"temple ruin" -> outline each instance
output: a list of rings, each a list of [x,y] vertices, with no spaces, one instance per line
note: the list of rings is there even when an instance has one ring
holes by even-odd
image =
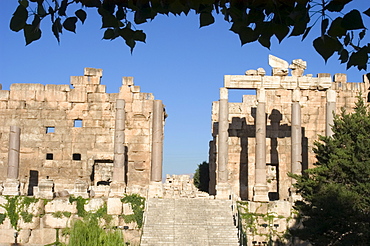
[[[153,193],[157,192],[158,183],[162,184],[162,156],[164,123],[166,115],[162,100],[155,100],[153,94],[140,92],[140,87],[135,85],[132,77],[124,77],[118,93],[106,93],[106,86],[101,84],[102,69],[84,68],[84,76],[71,76],[70,85],[12,84],[9,90],[0,90],[0,174],[0,191],[4,195],[33,195],[37,197],[52,199],[58,192],[67,191],[71,194],[84,197],[121,196],[125,193],[138,193],[146,196],[149,186],[155,187]]]
[[[212,131],[213,139],[210,143],[209,159],[210,167],[210,193],[221,199],[239,199],[258,202],[277,201],[295,201],[296,195],[292,186],[292,181],[286,173],[302,174],[302,170],[313,167],[315,156],[313,151],[314,141],[318,139],[318,135],[332,136],[331,126],[333,123],[334,113],[339,113],[343,106],[349,113],[353,108],[359,94],[366,99],[369,92],[369,81],[365,75],[363,83],[348,83],[345,74],[335,74],[333,79],[330,74],[320,73],[315,77],[310,74],[304,75],[307,64],[302,59],[293,60],[291,65],[277,57],[269,55],[269,64],[272,68],[272,75],[268,76],[262,68],[246,71],[245,75],[224,75],[224,87],[220,88],[220,100],[212,104]],[[254,90],[256,95],[244,95],[241,103],[228,103],[228,90],[241,89]],[[291,76],[287,75],[291,68]]]

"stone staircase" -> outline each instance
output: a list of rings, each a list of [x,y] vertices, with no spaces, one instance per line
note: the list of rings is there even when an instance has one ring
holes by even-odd
[[[171,246],[192,246],[222,245],[235,246],[239,245],[237,234],[237,229],[234,225],[231,206],[232,202],[227,200],[193,199],[189,198],[167,199],[150,198],[148,199],[146,219],[143,229],[143,233],[140,246],[156,246],[160,245]]]

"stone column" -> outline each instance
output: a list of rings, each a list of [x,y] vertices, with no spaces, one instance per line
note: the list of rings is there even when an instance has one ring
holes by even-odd
[[[265,89],[261,88],[261,89],[257,90],[257,101],[258,101],[256,113],[256,138],[255,161],[256,159],[255,168],[255,180],[253,201],[269,201],[268,194],[268,190],[266,176],[266,112],[265,114],[266,100]]]
[[[4,186],[3,195],[19,195],[19,182],[18,178],[19,170],[19,166],[20,144],[20,128],[17,126],[10,126],[9,141],[8,160],[7,179],[3,185]]]
[[[334,115],[336,112],[336,93],[334,90],[330,89],[328,89],[326,93],[327,102],[326,103],[326,125],[325,134],[328,138],[329,137],[333,135],[332,127],[334,123]]]
[[[218,119],[218,136],[217,167],[217,176],[216,193],[216,197],[220,199],[229,199],[230,193],[230,187],[228,183],[228,171],[227,167],[228,163],[228,136],[229,138],[228,130],[229,126],[228,115],[229,115],[228,108],[228,89],[223,87],[224,88],[220,88],[219,112]]]
[[[19,162],[20,142],[20,128],[16,126],[11,126],[10,128],[9,141],[8,162],[7,178],[10,179],[18,179],[19,166]]]
[[[152,128],[153,132],[152,139],[152,154],[151,177],[151,181],[162,181],[162,171],[163,149],[163,122],[164,118],[163,111],[163,105],[161,100],[154,100],[153,111],[153,124]]]
[[[151,168],[151,172],[149,189],[148,196],[151,197],[163,197],[162,176],[162,172],[163,150],[163,132],[164,112],[163,105],[161,100],[154,100],[153,105],[153,112],[152,135],[152,152],[151,159],[152,157]]]
[[[116,99],[116,113],[115,124],[114,147],[114,161],[112,182],[110,186],[109,196],[117,196],[121,197],[125,192],[126,183],[125,156],[126,155],[124,141],[125,143],[125,122],[126,118],[125,111],[125,100],[121,99]],[[77,183],[75,185],[75,190],[77,189],[81,190],[81,187],[83,187],[83,184]],[[81,192],[79,191],[75,191],[76,193]]]
[[[227,169],[228,159],[228,136],[229,138],[228,130],[229,126],[228,115],[228,88],[220,88],[219,114],[218,125],[218,183],[228,183],[228,173]]]
[[[299,89],[294,89],[296,90],[293,90],[292,100],[291,123],[291,172],[294,174],[302,174],[302,142],[301,119],[301,107],[299,102],[300,100],[300,93]]]
[[[125,144],[124,146],[125,138],[125,120],[126,116],[125,109],[125,100],[121,99],[116,99],[116,115],[115,124],[114,147],[114,161],[113,178],[113,182],[121,183],[125,183],[125,172],[126,174],[125,165]]]

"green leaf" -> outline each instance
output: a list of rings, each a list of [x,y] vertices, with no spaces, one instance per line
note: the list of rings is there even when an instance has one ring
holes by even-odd
[[[29,4],[28,0],[19,0],[18,3],[26,8],[30,5]]]
[[[119,22],[115,16],[113,15],[107,10],[103,7],[101,7],[98,9],[98,13],[102,16],[102,28],[115,27],[119,27]]]
[[[126,40],[132,39],[133,41],[134,37],[134,31],[131,29],[127,27],[123,28],[119,30],[119,35]]]
[[[244,27],[240,27],[238,31],[240,41],[243,46],[244,44],[256,41],[258,39],[258,35],[255,34],[254,30],[249,27],[243,26]]]
[[[370,8],[365,11],[363,13],[370,17]]]
[[[60,42],[59,33],[62,33],[62,29],[61,20],[59,16],[54,22],[52,26],[52,31],[58,42],[58,43]]]
[[[326,18],[322,20],[321,25],[321,35],[323,36],[326,32],[327,26],[328,28],[329,20]]]
[[[27,25],[29,24],[25,25],[23,29],[24,31],[24,35],[26,43],[26,45],[27,45],[39,39],[40,39],[41,35],[41,30],[38,28],[35,29],[32,25]]]
[[[67,30],[75,33],[76,25],[77,19],[78,21],[77,17],[70,17],[66,19],[63,23],[63,27]]]
[[[23,5],[19,5],[16,10],[13,14],[13,17],[11,18],[10,25],[10,29],[13,31],[17,32],[23,29],[26,24],[26,22],[28,18],[28,12],[24,6]]]
[[[133,40],[135,39],[127,39],[125,40],[126,46],[127,44],[130,48],[131,53],[132,53],[134,48],[136,44],[137,43]]]
[[[344,43],[346,47],[350,42],[352,39],[351,39],[349,34],[347,33],[344,39]]]
[[[346,4],[352,1],[353,0],[333,0],[329,2],[330,3],[326,5],[324,9],[326,9],[332,12],[339,12],[343,9]]]
[[[339,41],[335,38],[330,37],[326,35],[319,37],[313,41],[313,45],[317,52],[324,58],[325,62],[332,56],[335,51],[339,51],[342,47],[342,46]]]
[[[359,38],[361,41],[364,37],[366,33],[366,29],[363,29],[359,34]]]
[[[328,34],[333,37],[341,37],[346,35],[346,29],[342,28],[341,23],[343,18],[339,17],[332,22],[328,31]]]
[[[76,11],[75,14],[80,21],[84,24],[85,21],[87,17],[87,15],[85,11],[81,9],[80,9]]]
[[[348,61],[349,55],[348,51],[345,49],[344,49],[340,52],[340,56],[339,59],[341,62],[342,63],[346,63]]]
[[[368,51],[367,53],[366,49],[360,49],[359,51],[355,52],[352,53],[347,64],[347,69],[348,69],[352,66],[357,66],[359,70],[360,70],[364,69],[366,72],[367,67],[367,63],[369,58]]]
[[[38,3],[37,14],[41,17],[47,16],[45,15],[47,14],[44,8],[42,3]]]
[[[290,35],[291,36],[298,36],[304,34],[305,31],[307,26],[307,22],[302,21],[300,22],[295,23],[294,27]]]
[[[354,9],[355,10],[352,10],[348,13],[344,15],[343,19],[341,24],[344,29],[349,30],[353,30],[365,28],[364,26],[360,12],[358,10]]]
[[[118,9],[116,13],[116,18],[119,20],[125,19],[126,18],[126,14],[122,6],[118,6]]]
[[[314,26],[311,26],[307,28],[306,29],[303,35],[302,36],[302,41],[305,39],[312,28]]]
[[[68,4],[68,0],[62,0],[61,5],[58,12],[59,16],[66,16],[66,9]]]
[[[107,29],[104,33],[103,39],[108,39],[113,40],[115,37],[115,33],[113,29]]]
[[[141,30],[136,30],[135,32],[134,30],[133,39],[136,41],[144,42],[145,43],[146,38],[146,34]]]
[[[270,40],[271,36],[261,35],[258,39],[259,43],[263,46],[269,49],[270,49],[271,44]]]
[[[207,12],[202,12],[204,13],[200,13],[200,27],[207,26],[214,23],[215,20],[211,13]]]
[[[32,22],[32,26],[36,27],[40,27],[39,26],[41,19],[38,15],[34,15],[34,18]]]
[[[285,25],[280,24],[276,24],[274,29],[275,33],[274,33],[277,38],[279,41],[280,44],[282,40],[287,36],[289,32],[289,28]]]

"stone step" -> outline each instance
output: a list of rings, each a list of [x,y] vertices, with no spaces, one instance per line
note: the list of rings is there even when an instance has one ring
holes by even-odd
[[[238,245],[237,229],[234,224],[231,207],[231,201],[223,200],[197,199],[191,199],[181,198],[179,199],[148,199],[147,204],[148,209],[146,215],[146,220],[143,229],[143,233],[141,243],[142,246],[157,245],[172,245],[176,246],[197,245],[216,245],[230,245],[228,246]]]

